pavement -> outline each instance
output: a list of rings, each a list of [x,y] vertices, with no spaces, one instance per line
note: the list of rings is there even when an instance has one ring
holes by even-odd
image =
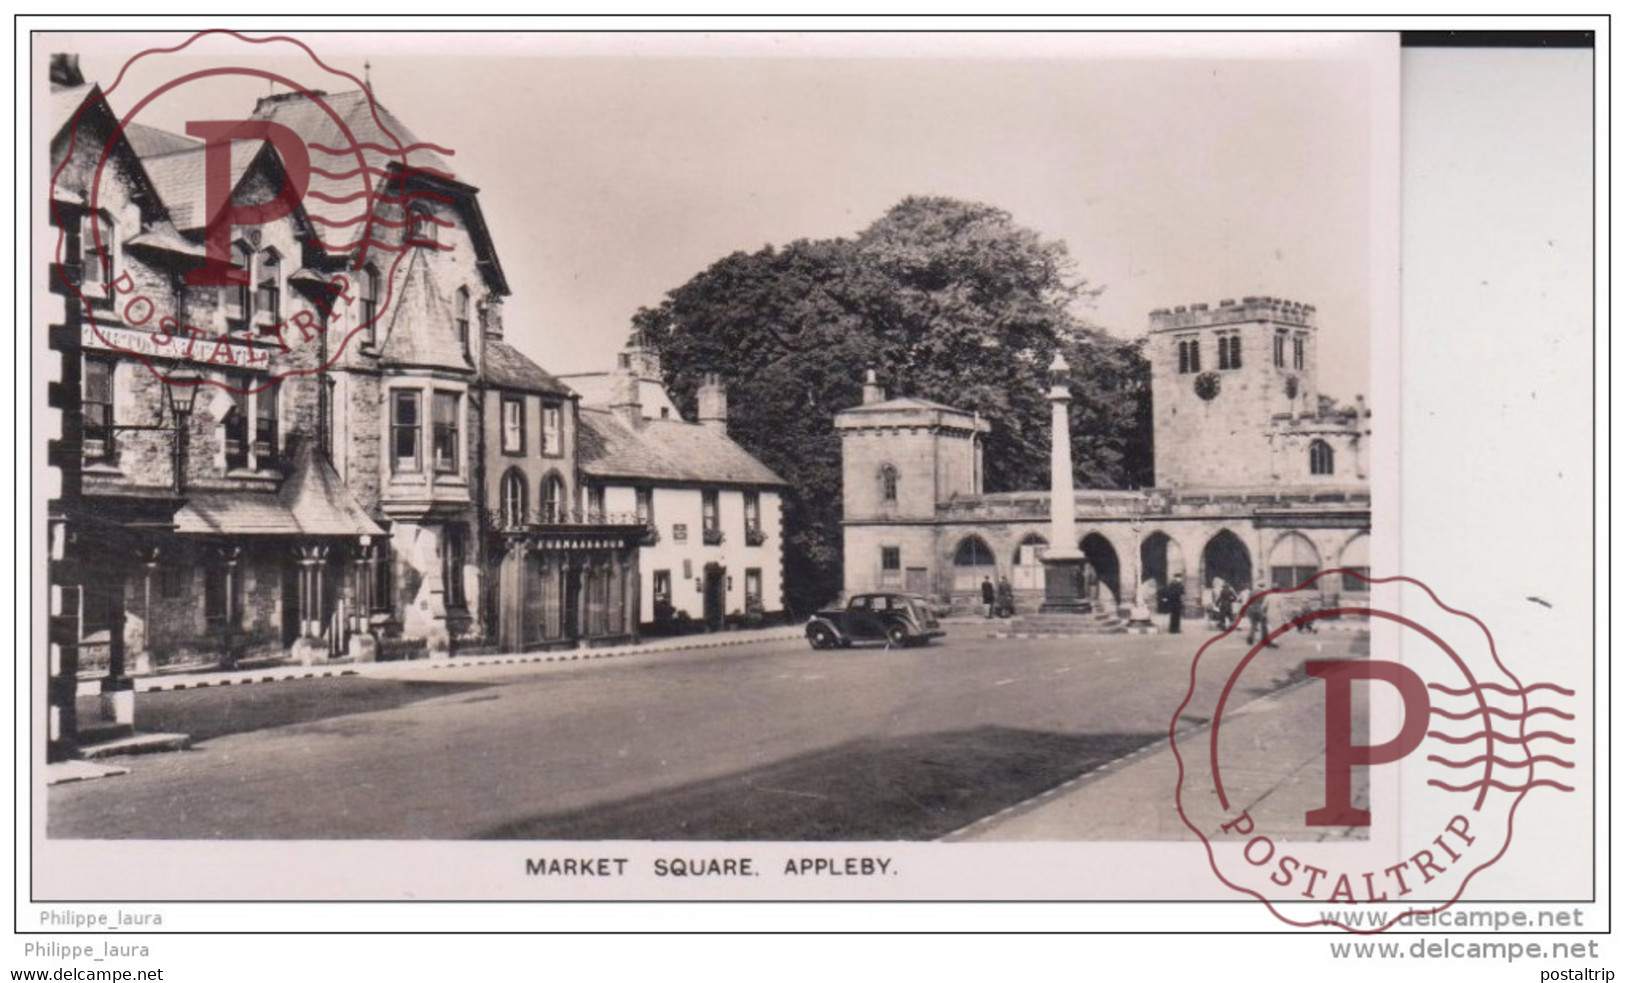
[[[578,663],[638,656],[675,655],[802,638],[806,627],[797,625],[655,639],[635,644],[540,652],[362,663],[346,662],[317,665],[273,664],[233,670],[212,669],[137,677],[134,682],[137,694],[352,676],[387,679],[420,677],[426,674],[453,676],[460,670],[483,667],[548,663]],[[81,759],[46,764],[46,785],[54,785],[125,775],[129,770],[95,760],[110,757],[187,749],[189,742],[184,734],[140,733],[116,740],[91,744],[81,749]],[[99,692],[99,680],[80,683],[81,699]]]
[[[948,841],[1059,841],[1082,840],[1125,841],[1173,841],[1198,839],[1175,807],[1175,787],[1180,781],[1180,766],[1168,739],[1150,745],[944,837]],[[1225,748],[1292,748],[1291,756],[1237,754],[1242,760],[1225,769],[1225,784],[1231,800],[1231,817],[1245,808],[1260,833],[1295,839],[1343,839],[1362,836],[1365,831],[1347,827],[1304,833],[1303,812],[1321,805],[1324,792],[1324,687],[1307,680],[1263,696],[1227,712],[1222,727]],[[1199,758],[1207,752],[1210,729],[1205,723],[1185,729],[1177,736],[1187,772],[1183,789],[1189,815],[1211,814],[1217,806],[1212,788]],[[1355,804],[1363,804],[1364,789],[1356,788]]]

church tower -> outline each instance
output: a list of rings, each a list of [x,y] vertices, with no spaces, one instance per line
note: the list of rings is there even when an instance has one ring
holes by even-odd
[[[1318,411],[1316,316],[1314,306],[1270,297],[1245,297],[1240,301],[1222,300],[1214,309],[1205,303],[1152,311],[1150,316],[1148,353],[1152,367],[1155,484],[1173,488],[1219,488],[1256,487],[1270,483],[1279,469],[1273,460],[1272,433]]]

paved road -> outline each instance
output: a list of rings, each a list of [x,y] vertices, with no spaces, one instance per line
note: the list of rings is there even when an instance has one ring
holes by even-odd
[[[329,680],[326,685],[411,687],[411,694],[383,693],[374,711],[363,698],[331,701],[339,716],[310,711],[310,681],[265,684],[254,700],[299,703],[307,708],[283,724],[264,706],[248,712],[242,688],[143,696],[154,713],[161,695],[192,702],[162,705],[166,714],[192,715],[211,736],[189,752],[127,759],[130,775],[49,789],[49,834],[55,837],[223,838],[870,839],[935,838],[1161,738],[1189,682],[1191,657],[1205,634],[998,641],[964,627],[927,649],[814,652],[798,641],[581,664],[402,669],[397,680]],[[1246,673],[1238,698],[1251,698],[1290,679],[1303,659],[1348,654],[1350,636],[1318,636],[1263,653]]]

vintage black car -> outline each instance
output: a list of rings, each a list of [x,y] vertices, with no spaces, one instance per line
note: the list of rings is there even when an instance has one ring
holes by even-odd
[[[927,644],[930,639],[944,634],[928,600],[916,595],[883,592],[859,594],[852,597],[845,608],[820,611],[810,618],[806,628],[807,638],[814,649],[847,647],[856,642],[874,641],[897,647]]]

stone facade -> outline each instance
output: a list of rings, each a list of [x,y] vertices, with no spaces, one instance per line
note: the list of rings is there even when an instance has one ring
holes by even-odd
[[[50,398],[62,415],[62,433],[50,450],[63,490],[52,503],[54,714],[71,714],[73,679],[277,658],[374,657],[380,640],[425,645],[431,653],[637,639],[637,546],[646,526],[588,513],[580,482],[576,396],[503,338],[502,299],[509,291],[472,188],[430,162],[381,186],[364,244],[335,250],[325,239],[356,235],[326,224],[312,199],[289,215],[231,231],[232,259],[244,285],[194,286],[186,277],[205,264],[204,145],[132,123],[121,135],[102,94],[63,64],[53,75],[52,225],[64,248],[43,263],[60,306],[45,313],[62,372]],[[283,183],[280,160],[271,147],[244,144],[234,150],[231,178],[237,200],[269,200]],[[312,145],[323,141],[302,93],[261,98],[251,115],[288,125]],[[374,117],[364,93],[323,97],[355,127]],[[523,508],[502,515],[503,478],[512,471],[524,489]],[[403,139],[411,135],[382,106],[377,109]]]
[[[1316,376],[1316,327],[1313,307],[1266,298],[1153,312],[1148,350],[1152,368],[1155,488],[1129,491],[1080,491],[1073,494],[1078,543],[1086,561],[1079,591],[1098,609],[1128,612],[1139,588],[1142,598],[1180,576],[1193,612],[1209,600],[1216,577],[1239,589],[1260,585],[1292,587],[1325,568],[1369,569],[1370,496],[1365,466],[1370,427],[1363,400],[1351,411],[1321,412]],[[1048,491],[984,494],[981,485],[980,437],[987,425],[966,411],[909,398],[886,399],[871,375],[862,404],[836,415],[842,438],[845,578],[847,592],[894,588],[934,596],[963,610],[978,607],[982,581],[1009,579],[1021,610],[1035,610],[1044,597],[1043,565],[1052,526]],[[1366,587],[1355,577],[1320,580],[1323,593],[1364,597]],[[1212,371],[1218,391],[1199,394],[1194,379]]]

